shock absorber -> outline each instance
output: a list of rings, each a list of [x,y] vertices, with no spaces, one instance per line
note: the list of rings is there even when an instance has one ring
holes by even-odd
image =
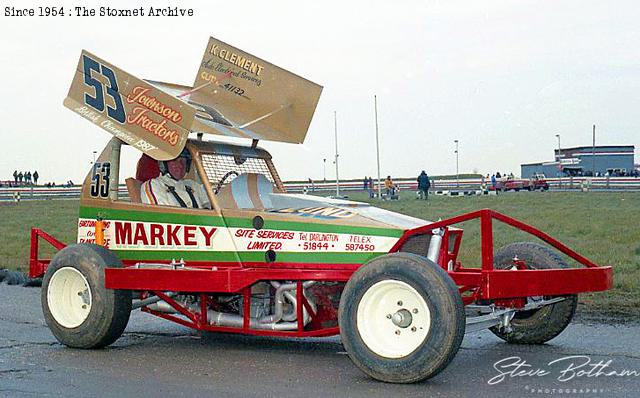
[[[444,234],[444,228],[437,228],[432,231],[432,237],[431,237],[427,255],[427,258],[435,263],[439,263],[438,262],[439,255],[442,242],[442,238]]]

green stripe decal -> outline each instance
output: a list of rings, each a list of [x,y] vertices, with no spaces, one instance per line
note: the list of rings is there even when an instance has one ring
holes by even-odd
[[[223,218],[219,216],[182,214],[176,214],[156,212],[135,211],[123,210],[94,208],[90,207],[80,207],[80,218],[91,218],[95,219],[99,216],[105,220],[122,220],[146,222],[169,223],[194,225],[213,226],[224,226]]]
[[[151,212],[134,210],[122,210],[80,207],[80,217],[94,219],[99,216],[106,220],[120,220],[197,225],[224,227],[226,222],[228,227],[253,229],[252,218],[223,218],[219,216]],[[266,220],[264,229],[335,233],[393,237],[400,238],[404,230],[372,227],[366,227],[343,225],[322,224],[310,222],[282,221]]]
[[[142,261],[159,260],[166,261],[170,259],[190,261],[217,262],[266,262],[264,252],[217,252],[213,251],[209,252],[203,251],[194,252],[182,251],[160,251],[138,250],[112,250],[121,260],[138,260]],[[302,253],[292,252],[277,252],[276,262],[295,263],[350,264],[362,264],[376,257],[387,253],[358,252],[348,253],[324,252]]]

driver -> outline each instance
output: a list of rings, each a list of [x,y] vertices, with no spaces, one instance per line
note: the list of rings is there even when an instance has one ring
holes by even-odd
[[[187,148],[184,148],[180,155],[176,158],[168,161],[159,161],[159,167],[161,174],[157,177],[143,183],[141,187],[141,203],[182,207],[187,208],[206,208],[210,209],[211,205],[203,185],[195,181],[188,179],[183,179],[190,170],[192,158]]]

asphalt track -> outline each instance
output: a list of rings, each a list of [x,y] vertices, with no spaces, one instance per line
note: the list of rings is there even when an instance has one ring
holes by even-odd
[[[188,397],[195,396],[218,397],[331,397],[335,396],[362,397],[494,397],[546,397],[640,396],[640,325],[576,321],[561,336],[542,346],[517,346],[504,343],[487,331],[467,335],[457,356],[445,371],[429,381],[412,385],[394,385],[377,382],[367,377],[352,365],[337,337],[321,339],[278,339],[232,335],[203,335],[135,311],[125,333],[111,348],[90,351],[69,349],[58,344],[45,325],[40,307],[40,289],[0,285],[0,397],[60,396],[69,397]],[[532,373],[539,368],[549,373],[515,377],[512,357],[519,357],[532,367],[520,367]],[[606,376],[602,374],[614,371],[620,375],[624,370],[635,372],[638,376]],[[490,381],[502,373],[505,379],[493,385]],[[496,362],[502,360],[503,368],[498,372]]]

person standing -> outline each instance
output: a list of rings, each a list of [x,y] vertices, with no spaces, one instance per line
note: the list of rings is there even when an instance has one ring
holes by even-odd
[[[18,174],[18,182],[21,183],[22,183],[23,178],[23,174],[24,173],[20,172]]]
[[[496,176],[494,173],[492,176],[491,174],[491,180],[492,188],[495,192],[496,188],[497,182]]]
[[[375,194],[374,193],[373,185],[373,181],[372,177],[367,177],[366,180],[367,189],[368,189],[369,198],[374,198]]]
[[[37,183],[39,176],[37,171],[38,170],[34,171],[33,176],[34,184],[37,185]]]
[[[16,183],[17,185],[18,179],[18,174],[17,170],[14,170],[13,176],[14,178],[14,183]]]
[[[430,187],[430,181],[428,176],[426,172],[423,170],[417,179],[420,199],[428,200],[428,191]]]
[[[387,176],[384,183],[385,184],[385,188],[387,199],[391,199],[395,194],[395,185],[392,180],[390,176]]]

